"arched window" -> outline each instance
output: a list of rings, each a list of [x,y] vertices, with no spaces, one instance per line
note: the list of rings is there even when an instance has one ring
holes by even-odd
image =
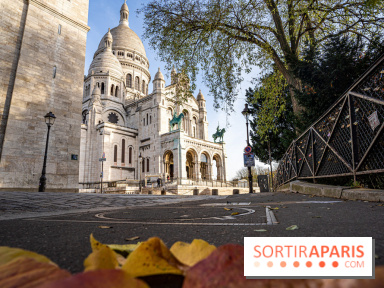
[[[126,77],[126,85],[128,88],[132,88],[132,76],[131,74],[127,74]]]
[[[101,94],[105,94],[105,86],[103,81],[101,84]]]
[[[146,120],[147,126],[149,122],[148,121],[148,116],[149,118],[148,114],[147,112],[146,116]]]
[[[118,97],[119,86],[116,86],[115,93],[115,97]]]
[[[135,89],[139,91],[140,91],[140,80],[138,76],[135,78]]]
[[[142,91],[145,95],[145,80],[143,80],[142,83]]]
[[[129,164],[132,164],[132,147],[129,147]]]
[[[193,136],[195,139],[196,135],[196,127],[193,127]]]
[[[114,84],[112,84],[111,87],[110,95],[113,96],[114,92]]]
[[[125,139],[122,139],[122,144],[121,159],[121,163],[124,164],[125,162]]]
[[[142,171],[144,174],[145,170],[145,159],[143,159],[142,162]]]
[[[114,162],[116,166],[117,160],[117,145],[114,145]]]
[[[150,161],[148,157],[147,159],[147,172],[149,172],[149,165]]]
[[[101,88],[100,87],[100,83],[98,82],[97,82],[97,87]]]
[[[145,118],[143,118],[143,126],[145,126]]]

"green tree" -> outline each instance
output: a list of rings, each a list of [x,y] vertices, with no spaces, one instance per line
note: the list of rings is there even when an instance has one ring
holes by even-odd
[[[194,82],[199,69],[204,70],[204,79],[215,99],[215,107],[218,108],[223,101],[231,108],[237,94],[237,86],[242,80],[242,71],[249,73],[254,65],[264,68],[274,64],[289,86],[293,111],[297,114],[301,109],[294,96],[294,88],[298,90],[302,88],[301,80],[292,72],[297,63],[305,39],[314,47],[327,40],[330,36],[346,34],[358,35],[368,41],[381,33],[384,25],[382,17],[383,1],[370,0],[234,0],[152,0],[140,10],[144,13],[146,30],[145,35],[152,47],[159,51],[160,59],[184,68]]]
[[[290,144],[296,135],[294,127],[294,116],[293,109],[286,81],[277,69],[276,70],[261,78],[254,89],[249,88],[246,92],[247,102],[253,118],[250,122],[251,134],[251,144],[254,152],[261,162],[269,163],[269,149],[268,145],[270,145],[271,155],[272,160],[277,161],[281,159]]]
[[[332,37],[323,45],[313,50],[308,44],[302,54],[302,59],[295,68],[295,73],[304,83],[303,89],[295,91],[299,104],[304,108],[297,117],[296,126],[299,131],[304,131],[324,113],[368,68],[371,65],[384,53],[384,43],[378,39],[374,39],[368,44],[364,43],[360,37],[354,39],[345,35]]]

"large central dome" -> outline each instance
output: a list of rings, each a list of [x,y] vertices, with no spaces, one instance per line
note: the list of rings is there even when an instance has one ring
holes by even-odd
[[[141,40],[138,35],[127,26],[121,23],[120,25],[110,30],[111,35],[112,33],[113,40],[112,49],[114,50],[123,49],[136,51],[146,57],[146,54],[144,46]],[[104,45],[106,34],[100,42],[98,49],[104,49]]]
[[[110,32],[113,38],[113,44],[112,49],[116,51],[117,49],[126,50],[131,50],[132,52],[136,52],[140,54],[146,58],[146,54],[144,46],[141,40],[137,34],[129,28],[129,20],[128,22],[129,15],[129,11],[128,7],[126,3],[124,3],[121,8],[120,13],[120,19],[119,26],[112,28]],[[107,35],[106,33],[101,40],[98,47],[97,53],[104,49],[105,38]]]

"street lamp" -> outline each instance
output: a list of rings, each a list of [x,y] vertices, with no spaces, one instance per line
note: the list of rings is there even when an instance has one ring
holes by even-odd
[[[102,150],[101,167],[101,172],[100,177],[101,181],[100,186],[100,191],[102,195],[103,193],[103,163],[105,158],[104,149],[104,127],[101,127],[99,130],[99,132],[102,137]]]
[[[52,112],[48,112],[44,117],[48,128],[46,142],[45,152],[43,165],[42,174],[40,178],[39,185],[39,192],[43,192],[45,191],[46,183],[46,165],[48,148],[49,136],[50,129],[51,127],[54,123],[56,118],[54,114]]]
[[[246,118],[247,140],[247,145],[250,146],[249,137],[249,127],[248,129],[249,123],[249,117],[250,111],[248,108],[248,104],[245,104],[245,107],[242,113],[245,117]],[[251,168],[249,165],[248,169],[249,187],[249,193],[253,193],[253,183]]]
[[[141,168],[142,156],[140,151],[138,158],[139,160],[138,170],[139,174],[139,189],[141,193]]]

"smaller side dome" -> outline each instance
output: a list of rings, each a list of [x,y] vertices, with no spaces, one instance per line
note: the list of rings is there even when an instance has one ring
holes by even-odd
[[[201,100],[205,101],[205,99],[200,89],[199,92],[197,96],[197,101],[203,101]]]
[[[110,32],[110,28],[109,28],[107,33],[104,39],[105,43],[105,47],[108,48],[112,49],[113,38],[111,33]]]
[[[164,80],[164,77],[161,71],[160,72],[160,68],[158,68],[158,72],[156,74],[154,78],[154,80]]]

